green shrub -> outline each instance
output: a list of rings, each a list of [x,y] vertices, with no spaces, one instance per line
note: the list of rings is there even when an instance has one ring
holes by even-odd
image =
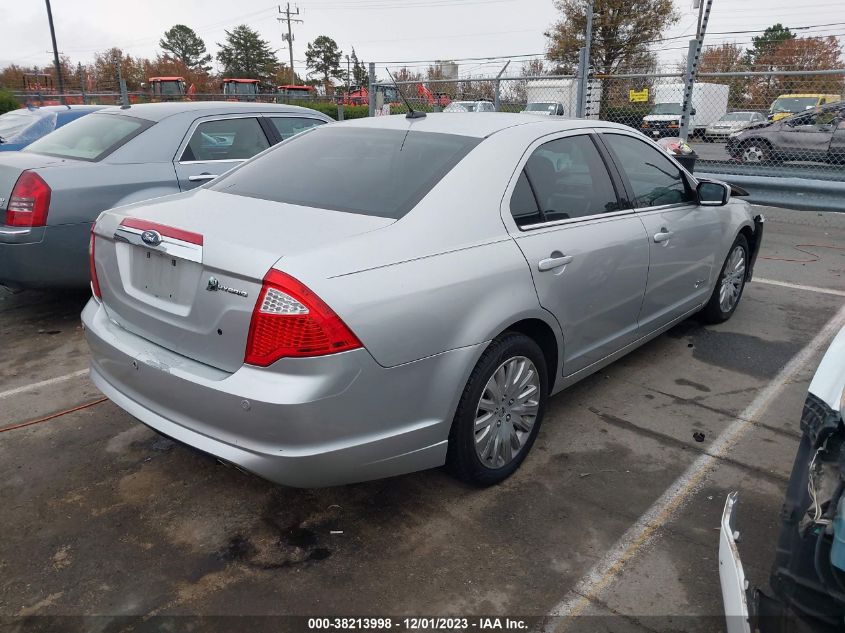
[[[330,102],[304,103],[296,103],[296,105],[301,105],[321,112],[331,117],[336,120],[338,119],[338,108],[337,104]],[[367,117],[369,112],[368,105],[362,105],[350,106],[348,105],[344,107],[344,119],[351,119]]]
[[[17,100],[12,93],[4,89],[0,89],[0,114],[2,114],[19,108],[21,104]]]

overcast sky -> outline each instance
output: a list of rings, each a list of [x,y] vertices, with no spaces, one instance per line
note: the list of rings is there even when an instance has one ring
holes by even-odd
[[[296,71],[303,72],[305,44],[323,33],[334,38],[346,54],[354,46],[359,57],[367,61],[390,62],[409,60],[455,59],[541,53],[545,48],[544,31],[557,17],[551,0],[319,0],[303,0],[298,3],[302,24],[294,25],[294,54]],[[279,59],[288,60],[277,7],[264,0],[146,0],[142,2],[123,2],[119,0],[51,0],[59,49],[74,61],[91,61],[94,52],[116,45],[133,56],[155,57],[162,32],[177,22],[195,28],[213,54],[225,36],[224,31],[244,22],[257,30],[278,49]],[[749,42],[753,34],[714,35],[721,32],[763,29],[778,20],[791,27],[838,23],[832,26],[812,29],[814,34],[845,35],[845,0],[807,0],[807,4],[790,0],[715,0],[708,30],[711,44],[726,41]],[[42,0],[1,0],[0,5],[0,64],[50,64],[52,57],[45,5]],[[689,36],[695,31],[696,17],[691,0],[675,0],[682,17],[667,37]],[[673,63],[684,55],[686,37],[681,37],[662,46],[661,59]],[[461,75],[494,72],[498,62],[461,61]]]

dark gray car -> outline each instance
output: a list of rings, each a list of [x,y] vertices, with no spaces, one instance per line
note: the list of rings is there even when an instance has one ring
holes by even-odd
[[[0,285],[15,287],[81,287],[88,283],[88,244],[91,225],[101,211],[126,204],[189,190],[219,175],[282,140],[311,127],[332,121],[329,117],[310,109],[286,105],[228,102],[181,103],[174,102],[105,109],[67,125],[37,141],[21,151],[0,155]]]
[[[828,162],[841,165],[845,164],[845,102],[836,102],[771,123],[766,124],[729,135],[726,147],[728,153],[734,158],[750,164],[783,161],[801,161]]]

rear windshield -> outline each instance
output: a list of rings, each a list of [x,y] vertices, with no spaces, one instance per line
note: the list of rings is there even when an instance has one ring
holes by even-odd
[[[399,219],[412,209],[481,139],[447,134],[365,128],[349,128],[331,125],[312,129],[294,137],[216,181],[208,188],[222,192],[310,207]]]
[[[122,115],[95,114],[95,113],[78,119],[37,140],[21,151],[44,154],[58,157],[97,161],[103,158],[152,125],[150,121]]]

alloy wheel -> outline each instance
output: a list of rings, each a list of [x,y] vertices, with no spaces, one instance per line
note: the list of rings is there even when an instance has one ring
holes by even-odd
[[[515,356],[504,361],[492,374],[485,386],[477,406],[474,433],[476,454],[483,465],[489,468],[500,468],[510,463],[521,451],[530,435],[539,409],[540,389],[540,376],[533,362],[525,356]]]
[[[725,266],[719,292],[719,304],[722,311],[726,313],[730,312],[734,307],[739,298],[744,284],[746,268],[745,257],[745,252],[741,245],[736,245],[732,251]]]

